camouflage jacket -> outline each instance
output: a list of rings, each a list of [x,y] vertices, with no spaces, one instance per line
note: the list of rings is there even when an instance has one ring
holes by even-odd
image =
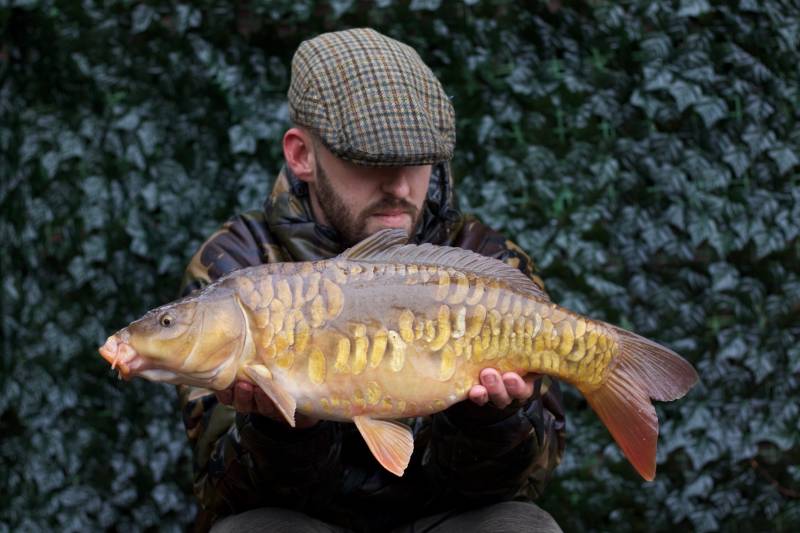
[[[402,479],[387,472],[374,460],[353,424],[323,421],[309,429],[291,430],[262,416],[238,414],[211,395],[202,396],[190,387],[178,388],[186,431],[194,453],[194,491],[202,506],[195,529],[206,530],[217,518],[265,505],[290,508],[354,530],[383,530],[445,510],[509,499],[532,499],[538,496],[563,453],[565,423],[559,387],[546,377],[537,381],[537,395],[523,407],[515,406],[504,411],[486,407],[489,416],[480,420],[464,416],[460,403],[443,412],[409,421],[415,438],[414,454]],[[234,217],[202,245],[186,270],[183,293],[187,294],[236,269],[263,263],[331,258],[342,251],[335,231],[313,221],[306,185],[283,170],[262,210]],[[542,287],[530,258],[518,247],[472,217],[464,216],[456,209],[448,167],[441,165],[435,167],[422,221],[415,240],[470,249],[504,261],[520,269]]]

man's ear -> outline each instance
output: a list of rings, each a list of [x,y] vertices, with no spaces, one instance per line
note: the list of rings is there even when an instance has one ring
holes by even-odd
[[[314,183],[316,175],[316,168],[315,153],[313,145],[313,140],[310,133],[303,128],[293,127],[286,131],[283,138],[283,150],[286,163],[288,167],[295,176],[302,181],[309,183]]]

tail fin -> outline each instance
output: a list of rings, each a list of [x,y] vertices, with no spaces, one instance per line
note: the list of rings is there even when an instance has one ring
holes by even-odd
[[[598,388],[584,393],[587,400],[609,430],[627,458],[642,477],[650,482],[655,477],[656,463],[656,448],[658,433],[658,421],[655,410],[650,400],[670,401],[683,397],[697,381],[698,376],[692,365],[672,351],[648,339],[614,326],[608,326],[614,331],[620,352],[612,362],[606,381]]]

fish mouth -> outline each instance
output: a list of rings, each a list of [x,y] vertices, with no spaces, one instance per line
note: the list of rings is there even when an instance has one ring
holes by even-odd
[[[136,350],[118,333],[111,336],[106,340],[105,344],[98,349],[101,356],[112,365],[112,370],[118,370],[120,377],[127,380],[133,377],[135,371],[139,365],[137,364],[141,359]]]

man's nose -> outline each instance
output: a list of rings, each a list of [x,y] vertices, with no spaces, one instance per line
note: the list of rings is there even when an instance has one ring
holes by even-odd
[[[403,167],[396,168],[393,168],[387,172],[383,179],[382,190],[386,193],[397,198],[407,198],[411,192],[410,182],[407,169]]]

